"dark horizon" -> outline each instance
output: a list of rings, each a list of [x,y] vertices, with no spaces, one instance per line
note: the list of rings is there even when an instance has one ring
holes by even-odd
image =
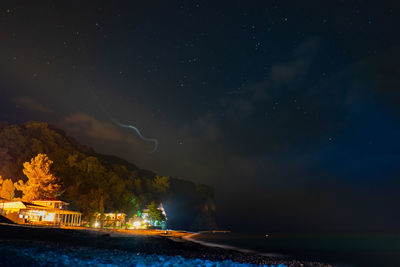
[[[245,1],[178,1],[137,3],[118,1],[107,3],[70,1],[63,3],[48,1],[37,3],[22,1],[4,1],[1,7],[0,121],[19,123],[32,120],[49,122],[100,153],[115,155],[157,173],[214,186],[218,221],[221,228],[234,230],[281,231],[399,231],[400,217],[396,209],[400,199],[400,97],[399,83],[400,37],[395,26],[399,24],[399,5],[390,1],[330,1],[322,6],[319,1],[255,1],[251,4]]]

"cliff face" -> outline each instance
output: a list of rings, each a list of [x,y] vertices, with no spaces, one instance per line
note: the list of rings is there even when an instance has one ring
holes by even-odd
[[[197,185],[192,182],[178,179],[171,179],[170,191],[165,200],[164,205],[168,218],[167,224],[169,228],[178,229],[185,229],[194,231],[205,230],[212,230],[217,229],[216,218],[216,209],[214,199],[214,193],[213,188],[205,185]]]
[[[131,216],[138,207],[143,208],[152,200],[162,201],[168,217],[168,228],[191,230],[205,230],[216,229],[214,194],[212,187],[204,185],[197,185],[190,181],[173,178],[169,178],[170,184],[168,192],[159,192],[155,183],[156,174],[152,171],[140,169],[136,165],[114,156],[103,155],[95,152],[92,148],[80,144],[73,138],[68,136],[62,131],[42,122],[30,122],[19,125],[12,125],[0,122],[0,175],[6,179],[10,178],[15,182],[20,179],[27,180],[22,171],[23,167],[23,162],[28,161],[40,153],[46,153],[53,162],[52,170],[62,183],[64,194],[59,197],[71,203],[72,207],[89,214],[100,209],[122,211]],[[105,205],[99,205],[100,199]]]

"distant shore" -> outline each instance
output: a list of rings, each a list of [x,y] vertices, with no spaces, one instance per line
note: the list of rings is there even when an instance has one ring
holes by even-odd
[[[40,257],[40,261],[49,260],[48,265],[57,265],[57,262],[50,262],[58,259],[67,258],[71,261],[75,261],[75,265],[85,265],[87,261],[95,263],[100,260],[110,264],[127,265],[126,260],[136,258],[130,255],[146,255],[146,257],[156,257],[181,260],[184,266],[185,259],[211,261],[255,264],[259,265],[292,266],[330,266],[332,265],[315,262],[303,262],[290,259],[264,256],[216,247],[209,247],[193,242],[188,241],[187,237],[193,234],[185,231],[137,230],[116,230],[72,228],[50,228],[0,224],[0,261],[10,266],[21,265],[25,262],[18,262],[21,258],[9,256],[14,253],[18,254],[19,248],[25,249],[24,255],[31,259],[31,265],[35,266],[36,257]],[[46,259],[50,253],[57,254],[56,258]],[[66,263],[58,262],[61,266]],[[123,264],[119,262],[124,258]]]

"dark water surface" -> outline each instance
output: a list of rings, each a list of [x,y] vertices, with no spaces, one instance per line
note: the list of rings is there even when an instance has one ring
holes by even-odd
[[[209,243],[219,244],[233,246],[237,248],[254,250],[259,253],[272,254],[280,254],[292,258],[310,261],[320,261],[342,266],[400,266],[400,234],[379,233],[331,233],[327,234],[313,233],[202,233],[193,237],[194,239]]]

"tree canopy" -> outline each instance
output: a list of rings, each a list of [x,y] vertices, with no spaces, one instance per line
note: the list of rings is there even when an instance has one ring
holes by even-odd
[[[46,191],[33,190],[35,196],[44,196],[57,194],[59,199],[70,203],[70,208],[82,212],[84,216],[91,215],[96,212],[123,212],[130,216],[145,208],[152,201],[167,203],[168,209],[174,209],[168,223],[174,223],[173,214],[180,215],[174,220],[182,222],[181,217],[189,219],[176,226],[190,228],[194,217],[203,212],[204,204],[210,196],[199,192],[197,185],[192,182],[164,176],[160,176],[151,171],[140,169],[136,165],[114,156],[100,154],[95,152],[92,148],[82,145],[73,138],[68,136],[62,131],[44,122],[29,122],[17,125],[0,122],[0,175],[9,178],[2,188],[12,188],[15,182],[20,189],[24,188],[27,195],[28,189],[38,183],[32,181],[42,175],[49,178],[45,184]],[[5,194],[14,190],[10,189],[3,192],[7,198],[11,198],[12,193]],[[51,183],[55,188],[48,187],[48,182],[54,179],[55,183]],[[32,162],[40,154],[46,155],[46,159],[41,156]],[[22,193],[17,191],[16,196]],[[25,196],[31,199],[33,196]]]
[[[31,201],[36,199],[40,199],[48,197],[55,196],[59,193],[61,186],[58,179],[51,173],[50,168],[54,161],[50,160],[46,154],[39,154],[34,158],[32,158],[30,162],[25,162],[24,165],[23,172],[28,179],[26,183],[20,180],[15,184],[16,189],[22,192],[22,199],[26,201]]]
[[[0,197],[8,200],[12,200],[14,198],[15,188],[14,184],[11,179],[7,179],[3,180],[2,177],[3,176],[0,176]]]
[[[148,212],[148,218],[151,223],[151,224],[160,223],[160,224],[165,221],[166,221],[166,218],[163,212],[159,208],[159,203],[153,201],[147,206]]]

